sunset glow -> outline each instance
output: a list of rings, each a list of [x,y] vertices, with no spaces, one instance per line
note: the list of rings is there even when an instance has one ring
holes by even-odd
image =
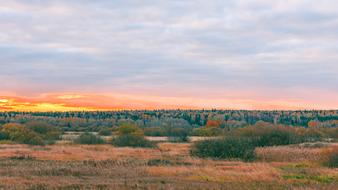
[[[226,99],[204,98],[182,97],[165,97],[145,96],[139,95],[135,96],[131,95],[113,94],[108,95],[86,94],[66,94],[62,95],[58,94],[45,94],[45,95],[33,98],[25,97],[1,97],[0,104],[0,110],[3,111],[79,111],[112,110],[116,110],[129,109],[127,110],[144,109],[210,109],[214,108],[223,109],[238,109],[261,110],[273,110],[277,109],[284,110],[311,109],[334,109],[329,104],[325,107],[310,104],[305,102],[292,100],[282,100],[276,101],[240,99]]]

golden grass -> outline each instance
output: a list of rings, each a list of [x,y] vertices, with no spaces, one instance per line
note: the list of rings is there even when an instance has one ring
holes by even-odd
[[[322,150],[323,160],[325,162],[327,162],[329,160],[330,156],[337,155],[338,155],[338,145],[334,146],[332,146],[324,149]]]
[[[322,162],[326,160],[327,160],[327,156],[332,152],[338,150],[338,144],[336,143],[332,143],[332,144],[320,148],[316,148],[300,146],[282,146],[268,147],[256,148],[255,152],[258,160],[268,162]]]
[[[117,148],[110,145],[54,145],[41,147],[37,146],[17,145],[0,145],[0,189],[43,189],[42,187],[49,189],[150,189],[296,189],[338,189],[338,169],[324,167],[317,161],[325,157],[325,153],[332,151],[333,147],[313,148],[292,147],[290,146],[259,148],[256,150],[259,160],[255,162],[228,161],[224,160],[201,159],[189,156],[190,143],[160,143],[156,149],[132,148]]]
[[[201,179],[205,178],[207,181],[224,182],[271,182],[276,181],[280,179],[280,175],[276,169],[266,164],[262,163],[252,163],[250,164],[246,163],[242,163],[234,166],[225,166],[211,167],[207,166],[198,168],[194,171],[191,178],[198,177],[197,179]]]
[[[280,147],[270,147],[256,148],[256,150],[255,150],[258,160],[262,161],[277,162],[293,162],[314,161],[318,161],[322,159],[322,148],[293,148],[286,146],[282,146]]]
[[[184,156],[188,156],[191,144],[189,143],[160,143],[158,146],[161,151],[167,153],[169,155],[173,156],[177,155]]]
[[[131,148],[116,148],[110,145],[58,145],[46,146],[40,149],[37,147],[25,145],[0,145],[0,158],[6,158],[23,156],[30,157],[34,158],[38,160],[47,160],[68,161],[75,160],[79,161],[84,160],[97,160],[120,159],[127,158],[150,159],[155,158],[160,155],[160,151],[153,149],[147,149],[137,148],[139,149]]]

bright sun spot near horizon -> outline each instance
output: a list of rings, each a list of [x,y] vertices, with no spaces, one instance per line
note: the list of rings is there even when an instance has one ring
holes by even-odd
[[[0,103],[7,103],[9,101],[6,99],[0,99]]]

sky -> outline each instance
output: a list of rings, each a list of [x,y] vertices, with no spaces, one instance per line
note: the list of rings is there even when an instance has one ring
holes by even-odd
[[[0,0],[0,111],[57,111],[143,109],[200,109],[204,108],[264,110],[327,109],[338,109],[338,1],[333,0],[193,0],[53,0]]]

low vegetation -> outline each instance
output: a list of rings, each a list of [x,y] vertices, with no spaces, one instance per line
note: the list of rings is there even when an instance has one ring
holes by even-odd
[[[202,128],[196,128],[191,131],[191,135],[194,136],[208,137],[215,136],[220,136],[224,134],[224,130],[220,128],[215,127],[211,127],[207,128],[208,127],[204,127]]]
[[[141,147],[150,148],[155,147],[155,144],[152,142],[146,139],[142,136],[135,135],[129,134],[125,134],[127,135],[121,135],[112,139],[112,143],[114,146],[121,147]]]
[[[19,143],[33,145],[44,145],[44,143],[43,139],[39,134],[32,130],[22,125],[18,124],[5,124],[5,125],[1,127],[1,132],[0,130],[2,140],[8,140]]]
[[[180,128],[176,127],[174,128],[169,128],[167,134],[169,138],[170,141],[173,142],[188,142],[189,140],[188,136],[189,134],[189,130],[185,128]]]
[[[271,162],[259,161],[251,162],[231,161],[193,158],[189,156],[190,143],[166,143],[158,143],[158,148],[154,149],[142,148],[119,148],[109,145],[86,145],[78,146],[57,144],[40,147],[21,145],[0,145],[0,167],[6,172],[0,172],[0,186],[4,189],[124,189],[147,189],[151,190],[160,189],[204,189],[208,190],[217,189],[236,189],[240,190],[255,189],[316,189],[320,190],[337,189],[338,185],[338,173],[337,169],[318,164],[322,158],[314,156],[315,159],[307,161],[300,161],[299,156],[307,156],[303,154],[283,162]],[[283,146],[283,150],[289,152],[296,150],[308,149],[319,155],[333,146],[332,144],[328,147],[315,148],[303,148],[295,146]],[[262,148],[279,148],[275,146]]]
[[[245,160],[253,160],[255,156],[255,148],[260,147],[268,147],[273,146],[288,145],[311,141],[316,140],[321,140],[318,136],[315,137],[313,132],[307,132],[310,131],[314,131],[311,129],[299,129],[290,127],[280,126],[270,124],[264,123],[258,123],[254,125],[243,128],[234,129],[228,133],[224,138],[218,139],[211,139],[195,143],[191,152],[193,156],[203,157],[207,157],[219,159],[231,159],[235,158]]]
[[[249,138],[254,140],[256,146],[262,146],[260,147],[268,146],[287,145],[292,144],[296,144],[307,140],[307,139],[299,135],[294,128],[282,126],[278,126],[262,124],[258,123],[256,125],[238,129],[234,130],[232,136],[236,137]]]
[[[225,138],[217,139],[212,139],[196,142],[193,147],[191,151],[191,155],[205,158],[228,159],[241,159],[247,161],[251,161],[254,159],[255,155],[254,153],[255,149],[254,143],[250,139],[246,138],[236,138],[229,137]]]
[[[84,133],[82,134],[77,138],[73,141],[77,144],[103,144],[105,143],[104,139],[103,139],[100,137],[96,135],[89,133]]]
[[[25,127],[33,131],[39,135],[43,140],[45,144],[52,144],[56,141],[60,139],[61,133],[61,132],[58,128],[54,127],[47,123],[39,121],[30,121],[25,124]]]
[[[131,123],[123,123],[118,129],[118,136],[113,138],[111,142],[114,146],[121,147],[139,147],[150,148],[155,147],[155,144],[152,142],[144,138],[143,133],[143,131],[135,125]]]
[[[98,133],[98,135],[103,136],[111,136],[112,135],[112,131],[108,128],[102,128]]]
[[[329,167],[336,168],[338,168],[338,146],[334,146],[336,147],[333,147],[324,152],[324,155],[327,157],[325,161],[325,165]]]

